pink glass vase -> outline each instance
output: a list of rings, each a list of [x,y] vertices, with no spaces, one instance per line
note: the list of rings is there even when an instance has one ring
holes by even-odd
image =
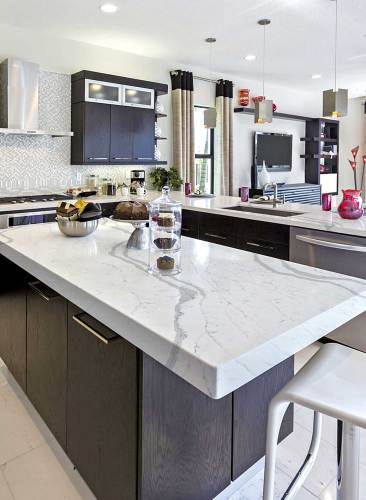
[[[348,189],[346,190],[342,190],[343,194],[343,198],[338,208],[338,212],[341,217],[345,219],[357,219],[361,217],[364,213],[363,204],[361,196],[361,190]]]

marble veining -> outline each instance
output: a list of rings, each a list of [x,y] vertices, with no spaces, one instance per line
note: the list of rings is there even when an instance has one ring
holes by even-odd
[[[182,240],[182,274],[172,277],[156,277],[147,272],[148,251],[127,250],[126,243],[132,230],[130,225],[103,220],[95,233],[87,238],[75,239],[63,236],[55,223],[11,228],[0,231],[0,253],[12,260],[36,277],[108,326],[136,346],[211,397],[219,399],[366,310],[366,281],[188,238]]]

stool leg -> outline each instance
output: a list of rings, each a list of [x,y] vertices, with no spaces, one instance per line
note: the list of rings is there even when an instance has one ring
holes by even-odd
[[[359,500],[359,469],[360,447],[360,428],[347,422],[338,421],[337,457],[338,466],[337,477],[337,500]]]
[[[290,402],[288,401],[277,401],[275,397],[271,402],[269,408],[267,425],[266,448],[263,495],[263,500],[274,500],[274,489],[275,471],[277,448],[279,433],[283,418]]]
[[[283,496],[281,500],[289,500],[294,499],[304,483],[312,468],[314,464],[319,450],[321,438],[322,420],[322,415],[318,412],[314,410],[313,425],[313,431],[312,438],[308,453],[305,460],[303,464]]]

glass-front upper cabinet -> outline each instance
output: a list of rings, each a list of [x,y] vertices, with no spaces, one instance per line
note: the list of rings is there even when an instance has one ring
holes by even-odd
[[[122,105],[129,106],[152,109],[154,108],[154,90],[152,89],[142,88],[133,86],[129,86],[125,85],[122,92]]]
[[[85,101],[95,102],[100,103],[122,105],[122,86],[118,84],[88,79],[85,79]]]

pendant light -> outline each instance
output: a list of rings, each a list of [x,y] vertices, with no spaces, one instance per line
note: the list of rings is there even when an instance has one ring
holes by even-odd
[[[215,106],[207,109],[204,112],[204,127],[207,128],[215,128],[216,126],[217,114]],[[213,37],[209,37],[204,41],[210,45],[209,62],[210,77],[212,81],[212,59],[213,45],[216,43],[217,39]],[[210,90],[210,94],[211,96],[211,92]]]
[[[262,19],[258,21],[258,25],[263,26],[263,50],[262,73],[262,91],[263,101],[255,103],[255,123],[260,124],[271,123],[273,118],[273,101],[265,99],[265,63],[266,41],[266,27],[272,22],[268,19]]]
[[[334,77],[335,81],[334,85],[334,89],[323,91],[323,116],[337,118],[344,116],[347,116],[348,108],[348,89],[337,89],[337,61],[338,39],[338,0],[330,0],[335,2],[335,35],[334,58]]]

